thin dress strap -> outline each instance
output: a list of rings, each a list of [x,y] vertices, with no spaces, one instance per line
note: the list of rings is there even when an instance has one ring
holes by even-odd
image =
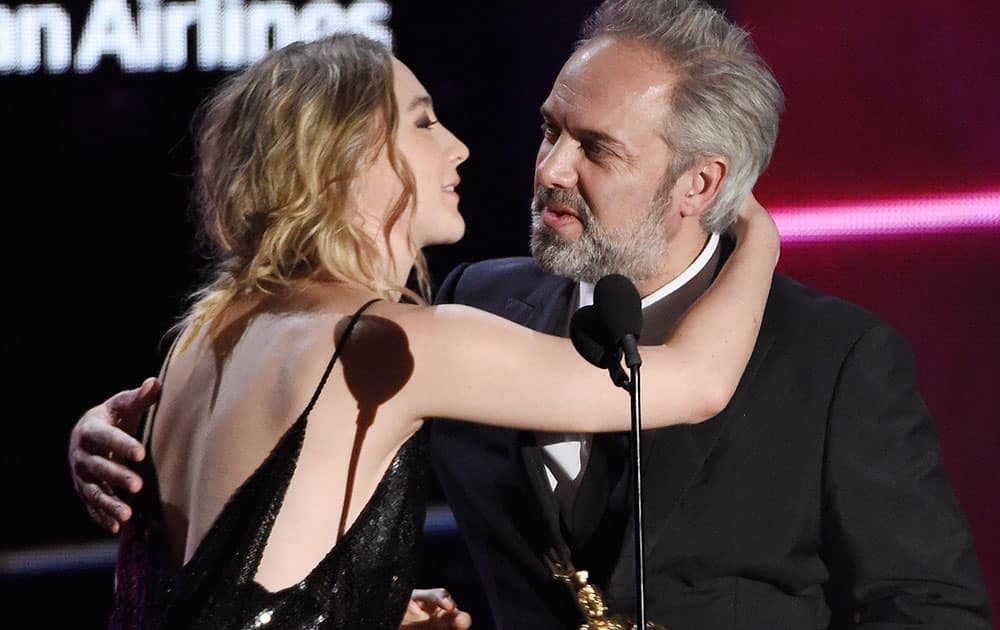
[[[342,348],[349,338],[360,319],[366,310],[381,298],[374,298],[362,305],[353,315],[340,339],[336,342],[336,348],[320,380],[318,385],[306,407],[302,412],[302,416],[308,416],[315,405],[330,375],[335,364],[338,359]]]
[[[152,446],[153,426],[157,412],[159,408],[159,401],[157,400],[144,415],[139,424],[136,435],[140,437],[141,441],[146,449],[147,453],[151,454],[152,450]],[[169,366],[177,345],[182,335],[178,334],[171,343],[158,378],[162,387],[166,377]]]

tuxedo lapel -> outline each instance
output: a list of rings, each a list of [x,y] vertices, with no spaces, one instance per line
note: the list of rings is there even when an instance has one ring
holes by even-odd
[[[519,442],[519,456],[527,479],[539,507],[546,526],[549,541],[556,549],[561,558],[570,558],[570,551],[563,537],[560,524],[559,507],[546,475],[541,450],[530,433],[521,432]]]
[[[503,315],[510,320],[540,332],[564,337],[568,335],[569,314],[577,293],[576,284],[569,280],[552,276],[550,282],[540,282],[525,298],[508,297],[504,306]]]
[[[663,523],[675,508],[677,503],[693,482],[730,421],[739,422],[735,418],[746,405],[746,400],[753,392],[753,382],[775,339],[774,331],[762,329],[749,362],[734,396],[722,413],[704,422],[693,425],[680,425],[658,430],[645,432],[643,436],[644,519],[646,523]],[[661,526],[651,527],[647,525],[645,543],[646,554],[652,553],[666,528]]]
[[[509,297],[504,305],[503,314],[507,319],[543,333],[561,336],[567,336],[569,315],[577,299],[576,284],[568,280],[552,276],[552,281],[539,283],[535,289],[523,299]],[[569,558],[569,551],[561,532],[559,508],[545,471],[541,448],[531,432],[519,432],[517,449],[520,461],[547,526],[550,540],[563,558]]]

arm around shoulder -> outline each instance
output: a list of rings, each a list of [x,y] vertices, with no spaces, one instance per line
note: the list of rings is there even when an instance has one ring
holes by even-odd
[[[630,425],[627,394],[611,386],[605,373],[584,362],[567,339],[546,335],[467,306],[447,305],[401,310],[399,319],[413,356],[413,376],[406,394],[413,414],[425,417],[443,417],[529,430],[588,432],[627,430]],[[736,388],[754,347],[777,256],[777,235],[773,222],[758,205],[759,213],[742,219],[738,247],[709,292],[689,311],[665,345],[645,348],[644,372],[655,380],[676,383],[672,388],[643,388],[644,421],[648,428],[700,421],[714,416],[725,407]]]
[[[667,361],[682,364],[681,378],[668,381],[685,387],[688,395],[704,401],[706,414],[699,419],[707,419],[721,412],[735,393],[757,340],[779,253],[779,236],[773,220],[751,195],[741,208],[739,218],[733,229],[738,245],[710,288],[685,314],[664,346],[652,349],[644,368],[661,369],[655,361]]]

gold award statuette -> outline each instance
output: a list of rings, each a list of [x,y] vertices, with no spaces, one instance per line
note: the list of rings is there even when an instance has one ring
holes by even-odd
[[[603,595],[598,587],[588,583],[589,573],[585,570],[579,570],[571,571],[557,565],[552,568],[554,577],[567,584],[575,596],[576,602],[587,623],[580,625],[580,630],[637,630],[635,623],[625,617],[616,615],[608,615],[608,608],[604,601]],[[666,630],[663,626],[648,621],[646,625],[647,630]]]

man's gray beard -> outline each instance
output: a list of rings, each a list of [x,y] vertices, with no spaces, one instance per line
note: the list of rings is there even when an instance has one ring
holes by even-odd
[[[575,207],[583,225],[583,234],[575,241],[564,240],[541,220],[541,204],[533,202],[532,213],[531,253],[539,266],[550,273],[593,284],[605,276],[616,272],[637,283],[647,281],[658,273],[667,249],[667,241],[664,231],[664,210],[669,204],[669,200],[663,201],[657,200],[633,225],[623,228],[608,230],[599,225],[588,208]]]

